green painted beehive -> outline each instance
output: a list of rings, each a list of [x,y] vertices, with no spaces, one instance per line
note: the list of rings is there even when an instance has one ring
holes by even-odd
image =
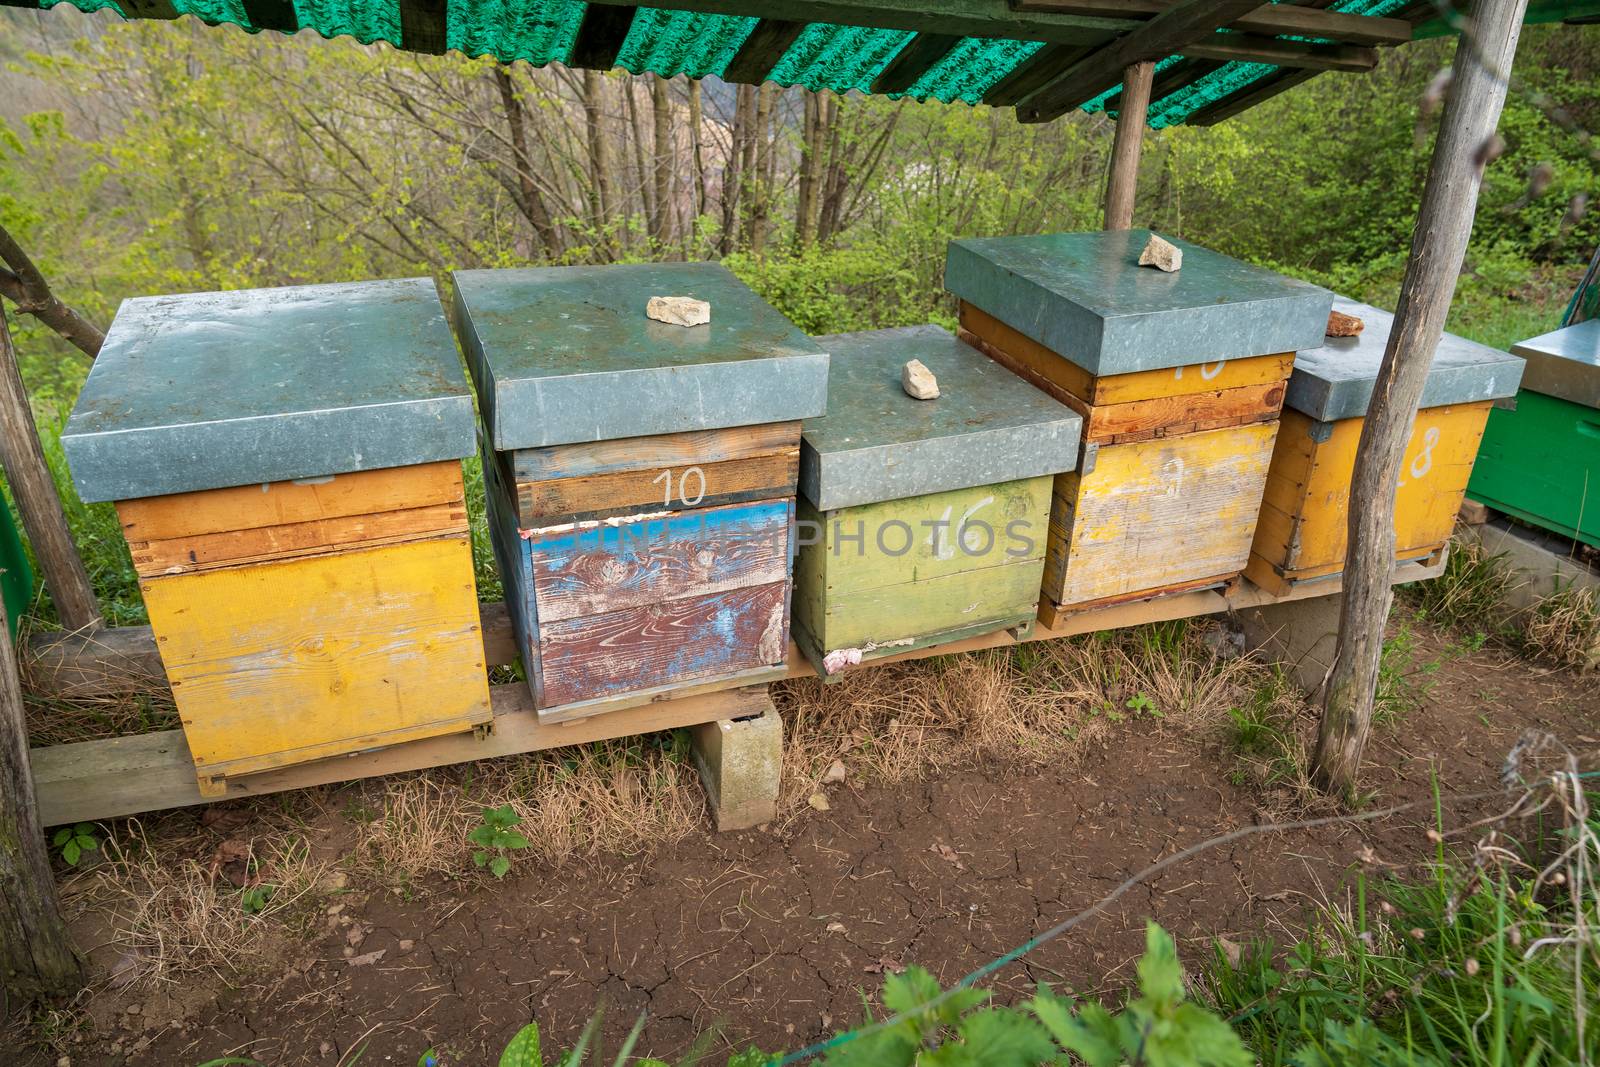
[[[1081,418],[938,327],[924,326],[818,338],[831,355],[827,416],[805,421],[801,447],[799,523],[792,634],[820,675],[832,676],[861,661],[1032,623],[1040,593],[1054,476],[1076,465]],[[934,372],[941,395],[931,400],[914,399],[902,388],[902,368],[915,358]]]

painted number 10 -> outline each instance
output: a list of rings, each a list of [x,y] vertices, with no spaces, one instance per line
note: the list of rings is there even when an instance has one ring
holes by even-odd
[[[686,468],[679,477],[677,490],[679,499],[683,507],[696,507],[705,495],[705,477],[701,468],[697,466]],[[673,504],[673,473],[671,469],[664,469],[651,481],[656,484],[661,484],[664,488],[664,506],[671,508]],[[688,482],[691,476],[697,480],[697,488],[692,499],[689,497]]]

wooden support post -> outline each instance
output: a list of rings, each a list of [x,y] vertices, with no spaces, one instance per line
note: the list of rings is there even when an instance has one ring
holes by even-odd
[[[1483,171],[1507,91],[1507,83],[1527,0],[1479,0],[1456,51],[1451,81],[1388,344],[1358,446],[1350,497],[1367,505],[1350,509],[1349,542],[1338,645],[1327,688],[1311,773],[1320,787],[1346,795],[1353,793],[1373,711],[1385,625],[1392,600],[1390,576],[1395,564],[1394,502],[1402,460],[1435,349],[1439,341],[1470,236]]]
[[[29,752],[19,674],[3,602],[0,602],[0,989],[23,1003],[37,996],[73,993],[83,985],[83,971],[61,916],[39,816]]]
[[[98,629],[104,620],[71,534],[40,442],[16,358],[3,307],[0,307],[0,458],[41,571],[63,626],[69,630]]]
[[[1124,72],[1123,89],[1120,97],[1117,123],[1106,185],[1103,228],[1107,230],[1123,230],[1131,228],[1136,197],[1138,170],[1142,146],[1142,140],[1151,94],[1154,66],[1150,60],[1131,64]]]

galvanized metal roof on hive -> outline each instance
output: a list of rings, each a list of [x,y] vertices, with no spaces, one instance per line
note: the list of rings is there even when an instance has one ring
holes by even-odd
[[[1077,467],[1082,417],[938,326],[924,325],[815,338],[830,353],[828,413],[805,421],[799,477],[800,492],[821,511],[1060,473]],[[936,375],[941,395],[933,400],[912,399],[902,388],[902,368],[909,359],[918,359]]]
[[[62,3],[87,12],[111,8],[125,18],[170,19],[189,14],[207,23],[292,33],[304,29],[436,55],[449,50],[501,60],[692,77],[846,91],[1015,107],[1022,121],[1046,121],[1075,108],[1116,113],[1122,68],[1135,61],[1158,60],[1148,121],[1152,127],[1219,122],[1325,70],[1366,71],[1377,64],[1375,48],[1452,30],[1435,0],[1030,0],[749,0],[674,0],[666,6],[575,0],[0,0],[4,5],[46,9]],[[1600,15],[1600,0],[1531,0],[1530,22]]]
[[[1393,315],[1385,310],[1335,295],[1332,309],[1361,319],[1365,328],[1354,337],[1325,337],[1322,346],[1298,352],[1283,403],[1319,421],[1327,422],[1366,415],[1393,323]],[[1524,371],[1521,358],[1449,333],[1444,333],[1435,351],[1419,407],[1424,408],[1500,399],[1514,395]]]
[[[85,501],[119,500],[460,459],[474,451],[474,419],[470,392],[432,278],[415,278],[136,298],[123,301],[60,437],[76,484]]]

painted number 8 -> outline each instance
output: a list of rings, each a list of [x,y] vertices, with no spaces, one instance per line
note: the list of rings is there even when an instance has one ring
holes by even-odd
[[[685,507],[696,507],[704,497],[706,485],[704,473],[700,467],[694,466],[684,470],[678,481],[678,494],[681,504]],[[667,469],[660,472],[651,482],[664,485],[664,506],[669,508],[673,506],[672,470]],[[687,484],[691,475],[697,479],[697,490],[691,500],[688,494]]]

